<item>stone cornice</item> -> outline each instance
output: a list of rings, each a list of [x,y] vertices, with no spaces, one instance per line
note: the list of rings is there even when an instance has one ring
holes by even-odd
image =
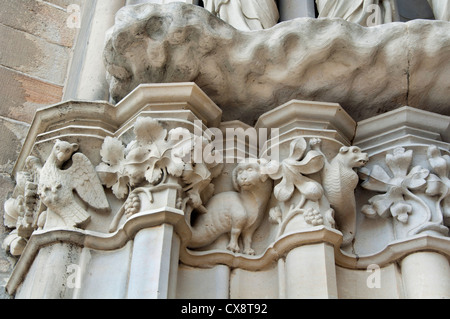
[[[101,138],[114,135],[121,127],[134,118],[136,114],[146,111],[176,111],[185,110],[190,111],[210,127],[218,127],[220,124],[222,112],[206,94],[194,83],[174,83],[170,84],[142,84],[134,90],[118,104],[115,106],[104,101],[67,101],[39,109],[36,113],[27,137],[12,174],[14,177],[24,167],[26,159],[31,153],[37,141],[47,141],[57,135],[58,137],[83,134]]]
[[[339,231],[323,226],[313,227],[307,230],[294,232],[283,235],[272,244],[260,255],[252,256],[232,253],[226,250],[213,250],[205,252],[191,251],[185,247],[191,236],[191,231],[185,220],[183,212],[175,208],[166,207],[152,211],[142,212],[131,217],[115,232],[111,234],[106,234],[78,229],[54,229],[46,231],[34,231],[6,286],[8,293],[14,294],[26,275],[40,249],[43,247],[58,243],[67,243],[94,250],[109,251],[117,250],[125,246],[140,230],[166,224],[171,224],[181,240],[180,261],[187,265],[203,268],[208,268],[215,265],[224,264],[230,267],[254,271],[266,268],[287,254],[293,249],[301,246],[319,243],[326,243],[334,247],[336,265],[346,268],[355,269],[365,269],[372,264],[376,264],[381,267],[400,260],[411,253],[419,251],[436,251],[450,258],[450,238],[433,236],[424,234],[402,240],[392,242],[382,250],[374,254],[363,256],[350,255],[344,252],[339,248],[342,242],[342,236]]]

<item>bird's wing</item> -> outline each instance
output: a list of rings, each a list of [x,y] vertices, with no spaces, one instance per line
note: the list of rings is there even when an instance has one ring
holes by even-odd
[[[72,166],[64,173],[69,175],[72,182],[72,187],[74,189],[84,202],[94,208],[102,210],[109,210],[110,207],[102,185],[94,168],[89,159],[83,153],[77,153],[72,156]]]
[[[61,216],[67,226],[72,227],[83,227],[91,218],[89,214],[81,207],[74,201],[69,202],[63,209],[58,209],[57,213]]]

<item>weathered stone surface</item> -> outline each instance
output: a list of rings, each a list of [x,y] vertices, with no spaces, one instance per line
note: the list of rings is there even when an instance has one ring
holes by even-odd
[[[0,66],[0,115],[5,117],[24,122],[31,123],[35,112],[37,108],[57,103],[62,99],[63,87],[42,81],[38,79],[16,71]]]
[[[13,167],[18,156],[25,138],[28,131],[28,125],[15,121],[7,119],[0,117],[0,135],[2,139],[2,143],[0,145],[0,174],[11,174]]]
[[[19,30],[0,24],[0,30],[2,46],[8,49],[1,51],[0,58],[0,65],[4,66],[59,85],[64,85],[70,54],[70,49],[56,44],[50,43],[41,38]]]
[[[80,0],[60,1],[52,1],[56,4],[61,6],[60,8],[41,1],[27,0],[9,1],[11,0],[0,0],[0,6],[2,9],[0,12],[0,21],[5,25],[34,35],[43,38],[49,42],[67,47],[71,47],[77,32],[77,28],[70,28],[67,23],[70,15],[66,9],[69,4],[78,4]]]
[[[449,102],[447,97],[450,86],[450,51],[441,49],[450,46],[450,23],[444,22],[419,20],[406,23],[395,23],[368,28],[338,19],[297,19],[281,23],[270,29],[250,32],[238,31],[200,7],[177,3],[163,5],[147,4],[123,8],[116,17],[116,23],[106,44],[105,57],[112,98],[116,101],[120,100],[141,83],[158,83],[191,81],[197,83],[224,111],[223,120],[238,119],[251,124],[263,113],[288,101],[295,99],[337,102],[357,121],[406,105],[421,108],[446,115],[450,114]]]

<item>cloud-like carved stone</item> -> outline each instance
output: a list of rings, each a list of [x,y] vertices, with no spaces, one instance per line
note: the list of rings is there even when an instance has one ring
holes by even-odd
[[[237,30],[200,7],[181,3],[173,3],[165,5],[148,4],[124,7],[117,13],[115,25],[110,31],[105,47],[104,56],[111,96],[118,102],[141,83],[195,82],[223,111],[223,120],[241,120],[252,125],[261,114],[293,99],[297,99],[339,103],[357,121],[406,105],[429,110],[450,116],[450,22],[417,20],[406,23],[394,23],[368,28],[339,19],[322,19],[302,18],[283,22],[270,29],[246,32]]]

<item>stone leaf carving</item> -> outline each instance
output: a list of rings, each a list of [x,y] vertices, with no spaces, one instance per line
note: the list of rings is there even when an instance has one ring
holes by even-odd
[[[135,139],[125,146],[118,138],[107,137],[103,143],[101,152],[102,162],[96,168],[102,182],[107,187],[112,189],[114,195],[120,199],[125,199],[124,205],[116,217],[110,230],[115,232],[122,214],[128,218],[137,213],[149,205],[144,205],[143,200],[147,203],[153,203],[153,191],[161,190],[164,186],[175,183],[186,196],[178,199],[177,207],[190,212],[193,208],[204,212],[203,204],[211,197],[214,189],[210,182],[220,174],[222,167],[218,164],[195,163],[193,160],[195,144],[207,145],[203,138],[190,133],[186,128],[175,128],[169,131],[163,128],[160,122],[150,117],[139,117],[134,124]]]
[[[304,200],[318,201],[323,195],[323,188],[319,183],[303,175],[308,175],[319,172],[323,167],[324,163],[324,159],[322,155],[316,151],[312,150],[305,154],[308,145],[305,139],[301,137],[291,142],[290,147],[290,155],[279,164],[272,162],[271,166],[278,165],[276,172],[268,175],[274,180],[282,180],[274,187],[274,195],[279,201],[284,202],[291,198],[295,189],[296,189],[304,196]]]
[[[220,236],[227,233],[231,234],[227,249],[235,253],[243,252],[248,255],[256,254],[252,247],[253,236],[263,219],[267,204],[273,190],[273,182],[265,172],[265,166],[266,164],[264,160],[248,160],[238,164],[232,174],[232,178],[235,191],[224,192],[214,195],[207,203],[204,212],[199,214],[191,227],[192,231],[192,237],[188,245],[189,248],[201,248],[211,244]],[[239,238],[242,236],[243,242],[243,250],[239,246]]]
[[[341,148],[336,156],[330,162],[321,150],[321,139],[312,137],[309,141],[310,150],[305,154],[308,144],[304,138],[300,137],[291,142],[289,157],[282,161],[275,173],[269,175],[275,180],[282,179],[275,187],[274,196],[281,202],[285,202],[291,199],[295,189],[300,193],[300,198],[297,203],[291,203],[288,208],[286,205],[276,206],[269,211],[271,221],[280,224],[278,236],[282,234],[287,225],[296,215],[302,215],[306,223],[312,226],[325,225],[338,228],[343,234],[343,246],[351,244],[356,232],[356,211],[355,192],[359,179],[355,169],[365,165],[368,161],[368,155],[355,146]],[[319,203],[324,197],[328,200],[329,208],[319,207]],[[319,173],[321,182],[303,175],[309,175]],[[315,207],[305,207],[306,201],[316,202]]]
[[[400,147],[393,150],[392,154],[386,154],[385,161],[388,170],[377,164],[370,170],[364,168],[360,170],[360,175],[365,181],[360,185],[366,189],[383,193],[369,198],[369,204],[363,206],[361,210],[363,214],[370,218],[380,217],[384,218],[393,217],[398,223],[396,228],[400,228],[402,223],[406,229],[406,236],[410,236],[421,232],[430,231],[440,234],[447,235],[449,229],[443,225],[443,213],[440,208],[442,201],[448,196],[445,178],[447,160],[439,155],[435,146],[431,146],[428,150],[428,157],[433,169],[437,170],[445,180],[436,175],[430,174],[430,170],[419,165],[412,167],[413,151]],[[440,195],[434,208],[429,206],[423,195]],[[415,216],[414,221],[410,222],[411,216]],[[445,166],[441,165],[443,159]]]
[[[278,232],[277,237],[281,236],[290,222],[298,215],[303,215],[303,219],[310,226],[326,225],[334,228],[333,210],[329,208],[321,214],[319,204],[324,195],[324,190],[321,184],[315,180],[306,176],[320,172],[323,168],[325,163],[325,158],[321,153],[316,150],[310,149],[307,153],[308,145],[304,137],[299,137],[291,142],[289,156],[280,163],[271,160],[268,166],[269,176],[275,181],[279,181],[274,188],[274,196],[281,204],[272,208],[269,213],[270,219],[272,222],[280,225]],[[312,202],[314,207],[305,207],[307,201]],[[315,143],[316,139],[311,139],[308,144],[311,148],[311,143]],[[293,203],[295,190],[300,197],[295,197],[295,203]]]
[[[167,174],[179,177],[183,174],[184,164],[183,157],[191,151],[191,135],[189,131],[185,129],[176,129],[172,130],[168,133],[155,119],[148,117],[141,117],[136,120],[134,127],[136,139],[125,147],[121,141],[116,138],[108,137],[104,141],[101,152],[103,162],[98,165],[96,169],[102,181],[108,188],[112,188],[113,192],[118,199],[123,199],[128,195],[130,187],[135,187],[147,183],[154,185],[161,183]]]
[[[251,125],[262,114],[293,99],[337,102],[357,121],[406,105],[449,115],[448,87],[450,70],[450,51],[441,49],[450,46],[450,22],[417,20],[406,23],[393,23],[369,28],[339,19],[298,19],[286,21],[266,30],[247,32],[237,30],[200,7],[178,3],[163,5],[148,4],[124,7],[119,12],[106,44],[104,54],[111,96],[117,103],[141,83],[195,82],[223,111],[223,121],[240,120]]]
[[[92,164],[84,154],[77,152],[79,147],[78,144],[73,144],[57,139],[50,155],[41,169],[39,173],[39,180],[38,193],[41,201],[48,209],[40,215],[38,224],[46,228],[62,226],[84,228],[90,220],[90,214],[76,201],[74,193],[76,193],[85,204],[95,209],[105,211],[109,210],[109,204],[102,185],[98,177]],[[66,165],[70,165],[67,169]]]

